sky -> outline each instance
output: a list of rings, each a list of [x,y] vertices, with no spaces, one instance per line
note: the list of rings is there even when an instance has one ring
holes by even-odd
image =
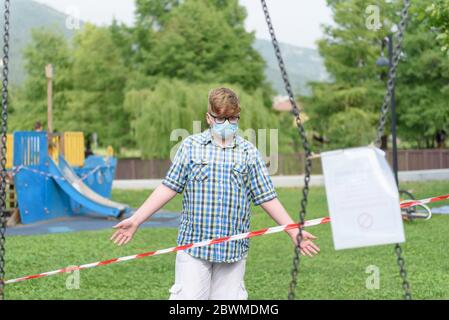
[[[315,48],[316,46],[315,41],[319,39],[322,35],[321,24],[332,24],[331,11],[325,6],[325,0],[266,0],[275,29],[278,40],[284,42],[304,47]],[[46,4],[64,13],[78,13],[81,20],[88,21],[100,25],[110,24],[114,16],[117,20],[128,24],[132,24],[134,20],[134,0],[33,0],[35,1]],[[240,3],[246,7],[248,14],[246,25],[247,30],[251,31],[255,31],[257,38],[270,39],[267,29],[261,5],[259,0],[240,0]]]

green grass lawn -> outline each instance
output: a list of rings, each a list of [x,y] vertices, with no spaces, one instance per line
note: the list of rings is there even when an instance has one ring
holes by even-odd
[[[317,257],[301,259],[297,297],[301,299],[402,299],[401,283],[393,245],[338,251],[333,250],[330,225],[323,225],[307,229],[319,237],[317,241],[322,251]],[[6,299],[168,299],[168,290],[174,280],[175,253],[153,257],[85,270],[80,272],[80,289],[66,289],[67,273],[6,286]],[[65,266],[85,263],[174,246],[176,242],[177,229],[153,228],[140,230],[133,241],[125,247],[116,247],[109,240],[111,230],[32,236],[7,237],[7,279],[60,268]],[[409,279],[415,299],[449,299],[449,216],[434,216],[430,221],[416,221],[405,225],[407,242],[403,246]],[[250,299],[286,299],[288,290],[293,254],[293,244],[285,233],[252,238],[245,279]],[[449,186],[449,182],[415,183],[402,186],[413,190],[419,199],[448,193]],[[307,219],[328,215],[324,188],[311,188]],[[300,189],[278,189],[280,199],[293,217],[297,220],[300,197]],[[114,190],[113,199],[138,207],[148,194],[150,190],[134,191]],[[252,230],[276,225],[269,216],[256,206],[252,216]],[[365,268],[373,264],[380,268],[380,288],[370,290],[364,285],[368,276]],[[182,198],[178,196],[164,209],[179,212]],[[443,202],[436,205],[448,204]]]

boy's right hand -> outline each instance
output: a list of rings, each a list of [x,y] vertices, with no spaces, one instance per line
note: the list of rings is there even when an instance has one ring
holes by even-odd
[[[132,240],[133,236],[137,230],[138,226],[138,225],[131,217],[124,220],[112,227],[118,230],[112,235],[113,236],[109,239],[112,241],[116,244],[120,246],[125,244]]]

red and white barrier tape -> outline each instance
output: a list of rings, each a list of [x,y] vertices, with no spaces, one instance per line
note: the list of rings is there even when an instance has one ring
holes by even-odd
[[[173,252],[180,251],[195,247],[200,247],[231,241],[274,233],[285,231],[296,228],[298,228],[299,224],[290,224],[288,225],[283,225],[235,235],[231,236],[217,238],[175,247],[165,249],[127,256],[103,261],[91,263],[73,267],[63,268],[56,270],[23,277],[18,278],[5,281],[5,284],[15,283],[27,280],[50,276],[52,275],[101,266],[131,260]],[[327,223],[331,220],[328,218],[321,218],[317,219],[311,220],[305,222],[304,226],[308,227]]]
[[[63,268],[56,270],[18,278],[5,281],[5,284],[10,284],[32,279],[40,278],[62,273],[102,266],[125,261],[139,259],[141,258],[185,250],[190,248],[207,246],[215,244],[258,236],[285,231],[299,227],[299,224],[291,224],[287,225],[283,225],[240,234],[212,239],[190,244],[179,246],[133,255],[97,262],[71,267]],[[406,208],[423,204],[449,199],[449,195],[446,195],[420,200],[405,201],[400,204],[400,208]],[[331,218],[325,217],[306,221],[303,227],[309,227],[329,223]]]
[[[443,196],[434,197],[420,200],[409,200],[401,202],[400,206],[402,209],[406,208],[420,205],[434,202],[441,201],[449,199],[449,194],[445,195],[441,195]]]

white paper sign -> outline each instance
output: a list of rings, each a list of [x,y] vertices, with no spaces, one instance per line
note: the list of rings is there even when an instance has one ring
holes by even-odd
[[[361,147],[320,153],[322,162],[326,192],[331,222],[335,250],[396,243],[401,243],[405,241],[398,191],[392,172],[385,158],[385,154],[382,150],[372,147]]]

